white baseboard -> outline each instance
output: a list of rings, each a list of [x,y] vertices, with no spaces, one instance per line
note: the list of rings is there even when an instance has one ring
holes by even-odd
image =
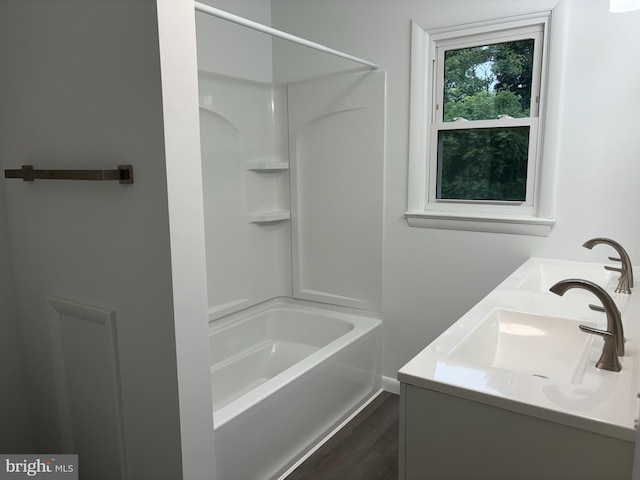
[[[400,391],[400,382],[394,378],[390,377],[382,376],[382,387],[384,391],[390,392],[399,395]]]

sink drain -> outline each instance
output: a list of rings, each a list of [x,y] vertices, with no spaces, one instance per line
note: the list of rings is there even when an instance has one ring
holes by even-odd
[[[546,379],[548,379],[550,378],[544,375],[538,374],[532,374],[532,376],[538,377]]]

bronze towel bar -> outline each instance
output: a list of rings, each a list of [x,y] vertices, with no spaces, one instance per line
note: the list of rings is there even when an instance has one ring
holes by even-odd
[[[36,170],[30,165],[23,165],[21,169],[11,169],[5,170],[5,178],[21,178],[25,181],[33,181],[37,179],[70,180],[118,180],[120,184],[133,184],[133,169],[132,165],[119,165],[116,170]]]

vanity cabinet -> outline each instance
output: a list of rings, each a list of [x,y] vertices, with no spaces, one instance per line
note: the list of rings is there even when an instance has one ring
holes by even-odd
[[[408,384],[402,382],[400,401],[400,480],[454,479],[487,480],[511,479],[526,480],[572,480],[630,480],[632,470],[634,442],[592,432],[452,395]]]

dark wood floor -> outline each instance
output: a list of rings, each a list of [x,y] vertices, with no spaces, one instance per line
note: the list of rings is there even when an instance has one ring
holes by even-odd
[[[388,392],[382,392],[378,397],[302,464],[288,476],[286,480],[327,480],[331,479],[362,480],[396,480],[398,476],[398,439],[399,417],[399,396]]]

